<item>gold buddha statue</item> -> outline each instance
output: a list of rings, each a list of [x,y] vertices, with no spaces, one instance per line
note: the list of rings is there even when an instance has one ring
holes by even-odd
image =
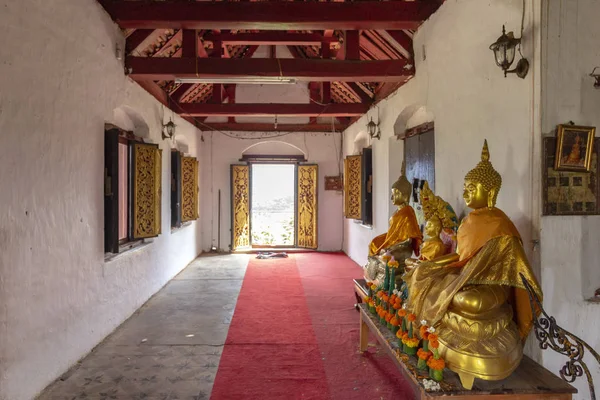
[[[403,161],[401,177],[392,185],[391,194],[391,199],[394,205],[398,208],[389,221],[389,230],[385,233],[377,236],[369,243],[369,259],[365,269],[365,278],[378,284],[382,283],[385,272],[385,264],[380,257],[384,253],[388,252],[400,263],[398,277],[400,281],[400,276],[404,270],[404,260],[412,255],[414,250],[418,253],[420,245],[422,241],[422,234],[419,227],[414,210],[408,203],[412,192],[412,186],[405,175],[405,165]]]
[[[522,283],[520,273],[524,275],[541,299],[541,289],[528,263],[518,231],[510,220],[495,204],[502,182],[500,174],[492,167],[486,140],[484,144],[480,163],[465,176],[463,197],[467,206],[473,210],[462,222],[458,230],[457,239],[458,243],[457,252],[420,263],[402,276],[408,286],[408,308],[418,316],[417,320],[426,320],[439,333],[440,351],[448,368],[458,373],[464,388],[471,389],[475,377],[487,380],[501,380],[507,377],[516,369],[522,357],[523,343],[531,330],[532,314],[527,293]]]

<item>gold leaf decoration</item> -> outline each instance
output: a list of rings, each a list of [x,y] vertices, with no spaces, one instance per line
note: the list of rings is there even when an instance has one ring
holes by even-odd
[[[133,185],[133,221],[132,234],[135,239],[154,237],[160,233],[160,190],[161,168],[159,150],[157,145],[138,143],[133,145],[133,164],[134,168]]]
[[[297,220],[297,238],[299,247],[314,249],[318,248],[317,237],[317,209],[318,165],[298,165],[297,196],[298,211]]]
[[[361,156],[349,156],[344,159],[344,180],[345,178],[344,187],[344,214],[346,218],[353,219],[361,219],[362,216],[361,211],[362,190],[361,185]]]
[[[181,162],[181,221],[184,222],[196,220],[199,216],[198,205],[198,162],[196,158],[192,157],[182,157]]]
[[[249,181],[249,166],[245,165],[232,165],[231,169],[232,191],[232,249],[235,250],[250,247],[250,217],[249,219],[250,203],[249,192],[250,188]]]

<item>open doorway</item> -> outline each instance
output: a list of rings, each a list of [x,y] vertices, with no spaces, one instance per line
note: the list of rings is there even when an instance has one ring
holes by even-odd
[[[296,168],[296,164],[251,164],[251,195],[251,214],[250,218],[251,234],[251,247],[294,247],[296,243],[295,233],[296,229]]]

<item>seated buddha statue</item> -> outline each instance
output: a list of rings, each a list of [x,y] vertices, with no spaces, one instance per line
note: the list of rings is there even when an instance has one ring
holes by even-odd
[[[389,220],[389,230],[385,233],[377,236],[369,243],[369,259],[365,269],[365,278],[369,281],[379,284],[383,282],[383,278],[385,274],[385,263],[380,257],[385,253],[390,253],[400,264],[398,274],[398,281],[404,270],[404,260],[412,255],[415,250],[418,253],[420,245],[422,241],[422,235],[413,209],[408,203],[412,190],[412,186],[405,175],[405,166],[403,162],[401,177],[392,185],[391,194],[392,203],[397,206],[397,210]]]
[[[524,275],[541,299],[541,289],[528,263],[519,233],[511,220],[495,204],[502,182],[501,177],[491,164],[487,143],[485,141],[480,163],[465,176],[463,197],[467,206],[474,210],[462,221],[457,234],[457,252],[418,264],[403,276],[408,286],[408,308],[418,316],[417,320],[426,320],[430,326],[435,326],[439,337],[440,353],[445,359],[447,367],[458,374],[464,387],[471,390],[475,378],[487,380],[501,380],[507,377],[516,369],[522,357],[523,343],[531,330],[532,314],[527,293],[521,280],[520,274]]]

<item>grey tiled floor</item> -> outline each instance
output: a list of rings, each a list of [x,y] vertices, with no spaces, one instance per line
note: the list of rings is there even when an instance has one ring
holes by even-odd
[[[197,400],[209,398],[226,337],[248,261],[248,255],[218,255],[198,258],[171,281],[84,359],[51,385],[39,396],[38,400],[142,400]]]

